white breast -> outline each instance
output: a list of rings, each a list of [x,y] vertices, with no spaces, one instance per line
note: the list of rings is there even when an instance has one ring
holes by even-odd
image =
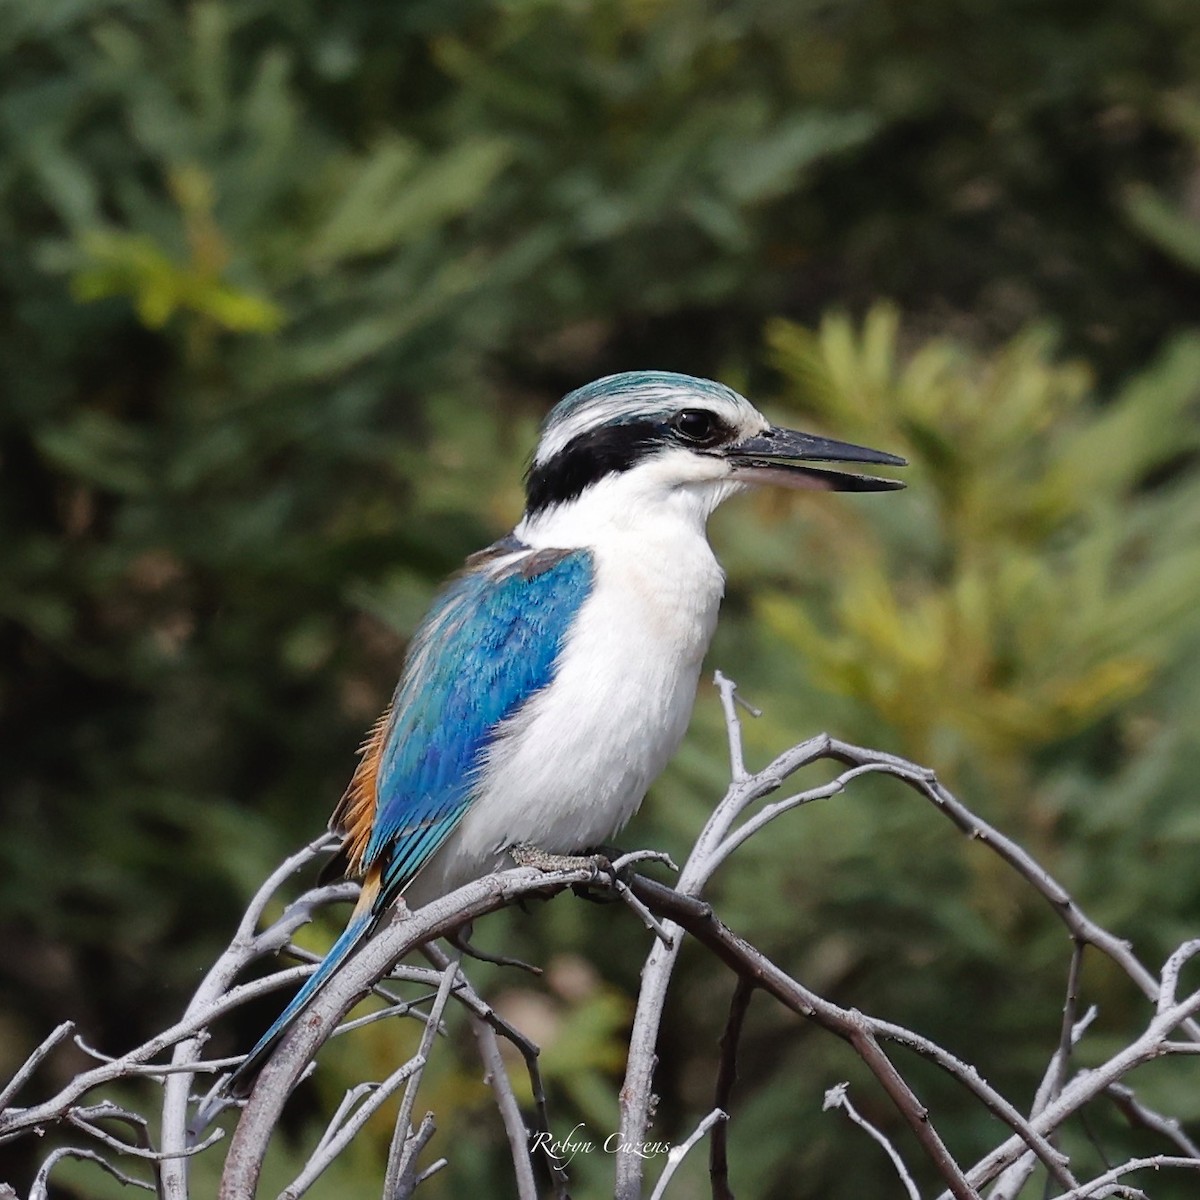
[[[490,751],[477,798],[454,833],[409,889],[409,902],[415,905],[502,865],[505,848],[521,841],[555,853],[572,853],[606,842],[628,821],[682,739],[691,714],[701,663],[714,631],[724,579],[698,521],[663,522],[650,531],[611,530],[594,545],[595,582],[566,639],[554,681],[510,720]]]

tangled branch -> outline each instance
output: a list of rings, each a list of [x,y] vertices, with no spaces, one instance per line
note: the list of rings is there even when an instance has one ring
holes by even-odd
[[[524,898],[583,886],[621,901],[653,937],[641,978],[622,1087],[614,1187],[617,1200],[642,1200],[648,1159],[638,1151],[650,1128],[654,1073],[664,1008],[682,945],[690,937],[735,973],[737,985],[720,1051],[713,1106],[666,1157],[650,1199],[665,1197],[681,1161],[705,1138],[709,1139],[711,1190],[715,1200],[730,1198],[729,1138],[741,1029],[755,991],[851,1045],[911,1131],[948,1197],[977,1200],[1013,1200],[1040,1165],[1047,1177],[1047,1194],[1066,1200],[1143,1195],[1125,1180],[1138,1170],[1200,1172],[1200,1149],[1175,1118],[1146,1107],[1125,1081],[1136,1067],[1152,1059],[1200,1053],[1200,989],[1181,993],[1180,975],[1200,953],[1200,937],[1183,943],[1156,974],[1127,943],[1091,919],[1062,885],[1017,844],[981,819],[946,790],[932,772],[902,759],[820,735],[788,750],[759,772],[744,766],[736,689],[717,675],[729,739],[731,784],[703,828],[673,887],[631,869],[656,854],[640,852],[618,860],[582,859],[565,869],[522,865],[478,880],[412,913],[401,908],[334,977],[283,1037],[245,1101],[227,1096],[221,1084],[240,1059],[205,1057],[214,1021],[262,994],[294,985],[314,968],[291,937],[320,910],[355,897],[353,883],[310,889],[260,930],[264,915],[283,886],[336,844],[322,836],[277,867],[255,895],[226,950],[217,959],[175,1025],[120,1056],[108,1057],[73,1038],[97,1062],[47,1099],[19,1106],[42,1063],[75,1034],[69,1022],[52,1031],[0,1092],[0,1143],[54,1129],[85,1136],[89,1144],[55,1146],[27,1190],[31,1200],[47,1197],[51,1170],[66,1157],[92,1161],[119,1179],[157,1191],[164,1200],[189,1200],[189,1160],[225,1141],[215,1122],[231,1109],[240,1109],[224,1158],[221,1200],[247,1200],[255,1195],[266,1151],[295,1086],[313,1070],[317,1053],[327,1039],[381,1019],[416,1020],[422,1027],[417,1050],[384,1079],[350,1087],[280,1200],[299,1200],[388,1101],[400,1097],[380,1192],[388,1200],[410,1196],[447,1161],[420,1162],[436,1135],[436,1113],[417,1114],[422,1078],[452,1009],[465,1012],[509,1147],[517,1195],[536,1200],[541,1173],[556,1199],[567,1196],[568,1172],[552,1157],[536,1160],[532,1149],[549,1138],[553,1120],[534,1042],[497,1013],[471,984],[463,962],[469,925]],[[720,919],[703,895],[717,868],[774,821],[809,804],[838,797],[865,773],[892,775],[998,858],[1049,904],[1069,935],[1072,951],[1061,1029],[1051,1045],[1044,1078],[1027,1112],[986,1081],[976,1067],[914,1030],[843,1006],[807,987]],[[1151,1002],[1144,1028],[1100,1064],[1086,1070],[1073,1066],[1073,1053],[1096,1013],[1078,1013],[1080,972],[1085,953],[1104,954]],[[890,1056],[895,1045],[917,1054],[950,1077],[1009,1132],[973,1164],[959,1162],[914,1088]],[[1119,1163],[1088,1179],[1057,1143],[1057,1134],[1083,1107],[1105,1098],[1134,1125],[1163,1139],[1165,1152]],[[915,1172],[879,1128],[861,1117],[842,1084],[826,1092],[826,1107],[840,1110],[885,1151],[909,1197],[919,1196]],[[102,1096],[103,1088],[135,1078],[161,1089],[156,1141],[149,1119]],[[839,764],[834,780],[766,802],[799,770],[822,760]],[[524,1112],[499,1047],[502,1040],[513,1045],[528,1076],[533,1108]],[[283,952],[302,961],[250,982],[236,982],[248,969]],[[384,1007],[354,1021],[345,1017],[357,1001],[374,992]],[[458,948],[448,955],[436,942],[446,936]],[[403,962],[420,949],[428,966]],[[415,997],[396,994],[396,985],[418,988]],[[122,1168],[140,1160],[141,1175]]]

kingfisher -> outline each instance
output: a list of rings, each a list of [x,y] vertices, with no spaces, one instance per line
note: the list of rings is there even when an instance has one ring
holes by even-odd
[[[412,909],[512,862],[514,852],[533,847],[551,856],[576,853],[604,844],[630,819],[680,743],[690,719],[702,662],[715,628],[725,577],[706,537],[707,520],[722,501],[755,484],[837,491],[883,491],[903,487],[898,480],[817,468],[812,463],[907,464],[900,456],[772,425],[745,397],[718,382],[670,372],[639,371],[607,376],[569,394],[548,413],[527,475],[525,513],[511,534],[472,556],[436,599],[411,641],[392,701],[364,741],[356,770],[329,824],[344,840],[331,865],[362,882],[361,894],[347,927],[311,977],[235,1073],[234,1085],[248,1082],[293,1019],[399,899]]]

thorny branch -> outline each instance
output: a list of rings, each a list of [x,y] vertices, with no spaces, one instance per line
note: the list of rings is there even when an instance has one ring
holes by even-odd
[[[731,1200],[729,1130],[735,1120],[739,1035],[756,991],[853,1046],[915,1138],[926,1161],[915,1170],[879,1126],[860,1117],[841,1087],[830,1088],[831,1102],[885,1148],[909,1197],[921,1195],[916,1179],[932,1172],[957,1200],[1010,1200],[1041,1164],[1049,1197],[1143,1196],[1126,1178],[1138,1171],[1200,1172],[1200,1148],[1176,1118],[1145,1105],[1125,1080],[1134,1068],[1152,1059],[1200,1052],[1200,988],[1180,995],[1180,976],[1200,951],[1200,937],[1181,944],[1156,975],[1144,965],[1130,945],[1092,920],[1065,889],[1023,849],[964,806],[925,767],[822,735],[789,749],[758,773],[746,769],[738,707],[748,710],[730,680],[716,676],[730,744],[731,784],[702,830],[673,888],[631,871],[649,851],[552,871],[524,865],[481,879],[413,913],[402,909],[335,976],[283,1038],[246,1101],[230,1099],[221,1088],[223,1073],[241,1059],[206,1056],[211,1027],[218,1019],[266,992],[292,987],[312,970],[311,957],[293,946],[291,937],[320,910],[356,897],[353,883],[310,889],[287,905],[279,918],[260,929],[265,914],[291,879],[336,845],[327,835],[282,862],[256,893],[228,946],[199,985],[179,1022],[136,1048],[111,1057],[86,1045],[68,1022],[52,1031],[0,1091],[0,1143],[50,1130],[87,1136],[90,1145],[55,1144],[29,1186],[29,1200],[46,1200],[53,1168],[67,1157],[92,1162],[122,1181],[155,1191],[165,1200],[190,1200],[188,1162],[224,1140],[224,1128],[209,1129],[230,1110],[241,1109],[225,1155],[221,1200],[246,1200],[255,1195],[264,1156],[288,1099],[328,1038],[379,1020],[416,1019],[422,1028],[417,1051],[382,1081],[351,1086],[280,1200],[298,1200],[379,1109],[400,1095],[391,1148],[380,1178],[384,1200],[408,1197],[448,1160],[421,1161],[436,1137],[436,1114],[415,1118],[423,1072],[455,1010],[465,1011],[508,1144],[517,1194],[524,1200],[538,1197],[538,1173],[546,1171],[555,1200],[568,1196],[568,1173],[555,1159],[532,1155],[531,1148],[552,1134],[549,1098],[538,1065],[538,1046],[497,1014],[472,986],[461,958],[474,952],[466,936],[472,922],[523,898],[582,887],[623,902],[649,942],[621,1090],[615,1189],[617,1200],[643,1200],[647,1160],[637,1150],[650,1129],[656,1055],[666,999],[682,945],[689,936],[731,969],[737,981],[717,1066],[713,1107],[668,1154],[652,1188],[652,1200],[665,1197],[687,1152],[708,1135],[714,1200]],[[999,858],[1050,905],[1070,936],[1072,949],[1060,1032],[1048,1031],[1046,1075],[1026,1113],[988,1083],[975,1067],[914,1030],[841,1006],[811,990],[721,921],[702,896],[714,874],[744,843],[790,812],[840,795],[864,773],[893,775]],[[1074,1049],[1096,1016],[1094,1008],[1079,1016],[1081,967],[1086,952],[1104,954],[1150,1001],[1145,1028],[1091,1070],[1072,1065]],[[936,1065],[1010,1132],[982,1158],[969,1166],[960,1163],[937,1131],[935,1120],[887,1051],[898,1045]],[[1124,1161],[1097,1174],[1073,1163],[1055,1142],[1066,1121],[1097,1099],[1106,1099],[1134,1125],[1160,1138],[1170,1152]],[[45,1063],[71,1037],[96,1062],[48,1099],[19,1105]],[[147,1118],[101,1095],[111,1084],[161,1088],[157,1143]],[[798,770],[823,760],[840,765],[835,779],[762,804]],[[528,1075],[534,1108],[523,1112],[498,1044],[513,1045]],[[247,969],[282,952],[303,962],[239,984]],[[359,999],[373,992],[384,1008],[349,1022],[344,1016]],[[396,965],[420,947],[432,966]],[[448,936],[458,952],[451,958],[434,942]],[[141,1164],[136,1175],[121,1169],[130,1159]],[[396,986],[418,989],[405,998]]]

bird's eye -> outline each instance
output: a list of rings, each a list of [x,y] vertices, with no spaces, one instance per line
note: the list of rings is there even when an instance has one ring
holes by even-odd
[[[711,445],[720,439],[724,431],[718,418],[711,412],[700,409],[683,409],[672,419],[672,426],[683,439],[694,444]]]

